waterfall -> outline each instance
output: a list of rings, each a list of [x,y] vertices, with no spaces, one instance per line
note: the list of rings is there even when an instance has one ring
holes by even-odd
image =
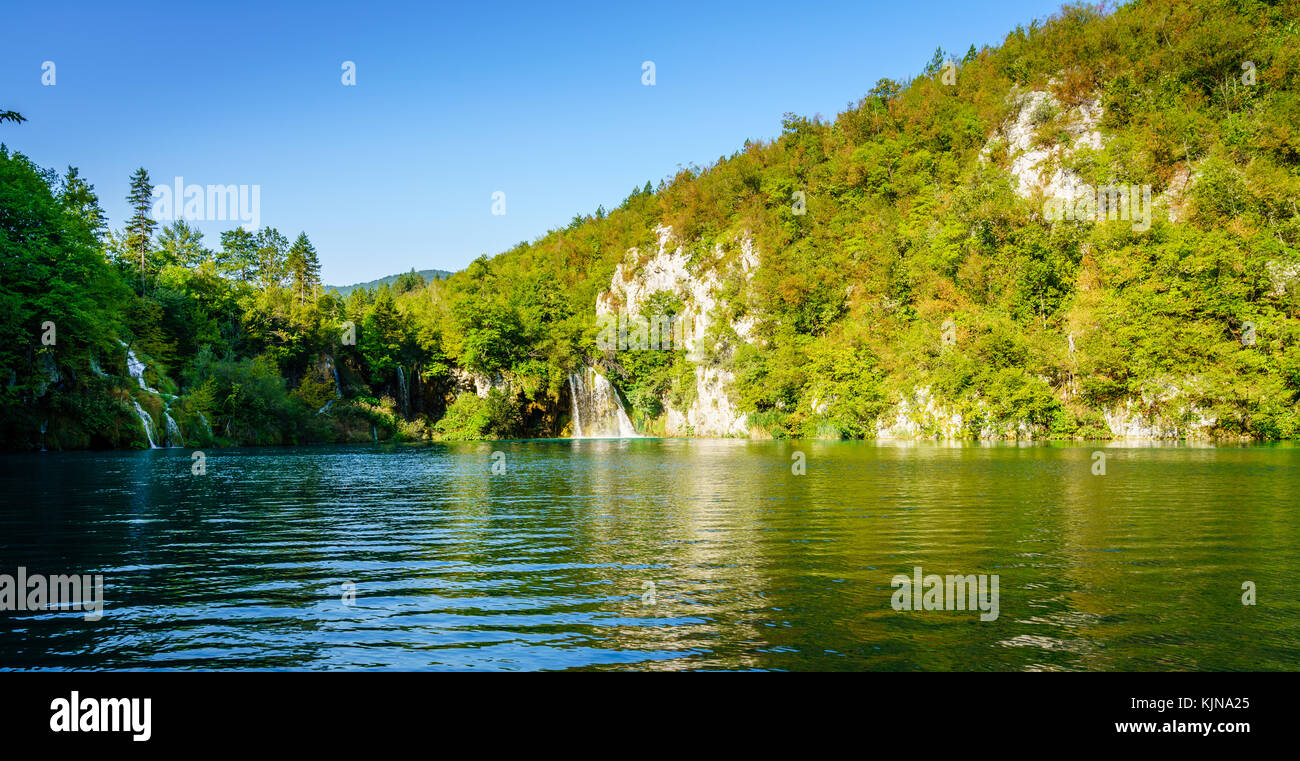
[[[397,373],[399,389],[399,404],[404,416],[409,415],[409,396],[406,378],[403,367],[399,365],[397,368]]]
[[[197,414],[207,432],[209,438],[213,438],[213,433],[210,425],[206,417],[202,411],[198,411]]]
[[[329,400],[320,408],[316,414],[320,415],[328,412],[335,402],[342,399],[341,386],[336,365],[333,357],[326,357],[334,382],[335,399]]]
[[[136,379],[141,389],[145,390],[157,395],[159,392],[147,386],[144,377],[146,365],[137,358],[133,351],[129,348],[125,342],[118,341],[127,349],[126,355],[127,357],[127,366],[129,374]]]
[[[134,354],[132,350],[127,348],[127,365],[129,374],[138,381],[140,388],[144,390],[149,390],[143,376],[146,366]]]
[[[152,420],[146,411],[139,405],[138,401],[132,400],[134,406],[137,413],[140,418],[151,449],[160,447],[155,443],[152,431]]]
[[[329,374],[334,376],[334,399],[343,399],[343,385],[338,380],[338,366],[334,362],[333,356],[326,356],[325,362],[329,364]]]
[[[166,425],[166,431],[165,444],[169,447],[180,447],[184,445],[184,441],[179,427],[167,411],[164,414]]]
[[[92,371],[99,377],[103,378],[107,377],[106,373],[102,369],[99,364],[96,357],[92,355],[89,361]]]
[[[625,411],[620,398],[611,383],[593,368],[587,367],[569,377],[572,407],[573,438],[630,438],[639,436]]]
[[[412,411],[418,410],[423,412],[423,407],[421,393],[421,376],[420,365],[417,363],[412,365],[412,369],[410,375],[410,381],[411,385],[410,394],[411,398],[410,407]]]
[[[47,432],[48,426],[48,420],[44,420],[41,425],[40,430],[42,437],[41,448],[40,452],[46,452],[47,450],[45,444],[45,436]]]
[[[164,401],[164,444],[168,447],[184,447],[184,440],[179,426],[169,414],[169,410],[176,397],[169,394],[163,399],[164,395],[146,384],[144,377],[146,365],[140,361],[126,343],[119,340],[120,344],[126,348],[127,368],[130,375],[138,381],[139,387]],[[152,420],[137,402],[133,400],[137,414],[141,417],[151,448],[160,448],[154,441]],[[98,365],[92,356],[92,369],[99,371]]]

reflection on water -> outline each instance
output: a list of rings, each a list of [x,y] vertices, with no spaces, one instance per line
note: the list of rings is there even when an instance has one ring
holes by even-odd
[[[1289,445],[1247,447],[1107,446],[1107,475],[1092,475],[1092,446],[638,439],[208,450],[205,476],[192,476],[188,450],[20,455],[0,458],[0,573],[104,573],[107,587],[104,620],[86,623],[77,612],[0,612],[0,668],[795,669],[912,670],[1264,670],[1300,668],[1300,552],[1297,548],[1300,449]],[[1000,617],[985,624],[975,611],[894,611],[890,579],[917,566],[928,573],[1000,575]],[[1258,605],[1241,605],[1244,581],[1257,584]],[[806,455],[806,476],[790,472],[794,452]],[[492,473],[492,451],[505,452],[506,473]],[[355,605],[343,604],[346,583],[355,583]],[[655,584],[654,603],[642,598],[647,580]]]

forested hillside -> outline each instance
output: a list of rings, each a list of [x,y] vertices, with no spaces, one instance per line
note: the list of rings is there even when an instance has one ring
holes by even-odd
[[[444,270],[432,269],[421,270],[417,272],[413,269],[408,272],[391,275],[362,283],[342,286],[324,285],[323,289],[336,292],[339,296],[346,297],[354,290],[358,288],[364,288],[370,290],[376,289],[383,285],[393,285],[397,281],[404,278],[409,279],[413,276],[417,276],[426,282],[431,280],[440,279],[450,276],[452,272]]]
[[[9,448],[190,445],[565,435],[570,432],[570,375],[590,366],[613,382],[640,432],[717,433],[673,420],[705,420],[720,400],[740,413],[729,426],[755,436],[1110,438],[1116,436],[1283,438],[1300,437],[1300,173],[1300,1],[1150,0],[1105,10],[1078,6],[1010,33],[999,47],[936,55],[912,81],[879,80],[834,119],[786,115],[781,135],[635,191],[614,210],[601,209],[442,280],[408,277],[338,298],[323,289],[309,236],[230,230],[214,249],[182,221],[158,230],[143,199],[125,230],[108,232],[92,186],[73,169],[57,174],[34,166],[15,148],[37,123],[0,123],[0,317],[7,340],[0,348],[0,441]],[[687,276],[711,283],[706,300],[646,284],[634,310],[648,317],[708,302],[694,350],[611,349],[598,342],[597,300],[616,313],[650,261],[679,255]],[[1147,188],[1153,200],[1149,227],[1076,205],[1083,186]],[[1068,192],[1072,220],[1051,212]]]

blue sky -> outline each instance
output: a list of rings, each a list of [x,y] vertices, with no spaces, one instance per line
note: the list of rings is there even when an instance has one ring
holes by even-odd
[[[783,112],[832,117],[883,77],[904,78],[920,71],[937,46],[960,55],[971,45],[998,44],[1010,29],[1056,12],[1060,1],[884,3],[698,2],[502,3],[191,3],[12,3],[0,34],[0,108],[19,110],[29,122],[0,127],[0,140],[46,167],[77,166],[95,187],[115,229],[124,221],[129,174],[143,165],[156,183],[261,185],[261,221],[291,238],[305,230],[319,249],[326,283],[349,284],[413,268],[460,269],[481,253],[494,254],[567,223],[576,214],[617,206],[633,188],[665,178],[683,164],[706,165],[740,148],[746,139],[769,139],[779,134]],[[210,246],[233,223],[201,222]],[[343,61],[356,64],[356,86],[341,84]],[[55,86],[41,85],[43,62],[55,62]],[[506,193],[506,215],[491,214],[495,191]],[[643,61],[655,63],[655,86],[642,85]]]

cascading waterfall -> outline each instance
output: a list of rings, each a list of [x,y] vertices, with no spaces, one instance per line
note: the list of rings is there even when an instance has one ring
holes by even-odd
[[[397,373],[400,397],[399,402],[404,416],[409,416],[409,396],[405,373],[403,367],[399,365],[397,368]]]
[[[168,447],[180,447],[185,444],[179,426],[169,414],[169,409],[176,397],[169,395],[164,401],[164,444]],[[147,367],[134,353],[125,342],[119,341],[126,348],[127,368],[130,375],[136,379],[141,389],[163,399],[163,394],[147,385],[144,378],[144,373]],[[154,441],[152,420],[139,404],[133,400],[137,413],[141,418],[151,448],[160,448]],[[97,369],[97,365],[91,365]]]
[[[335,395],[335,399],[329,400],[315,413],[319,416],[328,412],[335,402],[342,399],[341,386],[336,365],[332,357],[327,358],[334,382]]]
[[[137,413],[141,420],[148,441],[151,449],[155,448],[159,448],[154,439],[152,429],[152,420],[149,415],[140,405],[138,401],[132,400],[134,406]]]
[[[586,367],[582,371],[572,374],[569,378],[572,406],[573,438],[626,438],[639,437],[623,406],[618,394],[610,382],[591,367]]]
[[[184,441],[179,427],[169,413],[165,411],[164,414],[166,425],[166,437],[165,442],[168,447],[180,447],[184,445]]]
[[[206,417],[202,411],[198,411],[197,415],[207,432],[209,438],[213,438],[213,433],[210,424]]]
[[[146,385],[144,377],[146,365],[137,358],[132,350],[128,347],[126,352],[127,358],[127,365],[129,374],[136,379],[141,389],[156,394],[160,393]],[[122,345],[127,346],[124,342]]]

